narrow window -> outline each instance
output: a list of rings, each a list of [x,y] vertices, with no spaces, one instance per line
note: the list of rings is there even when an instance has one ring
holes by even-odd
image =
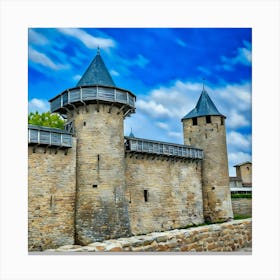
[[[248,170],[251,168],[247,167],[247,171]]]
[[[148,190],[144,190],[144,199],[146,203],[148,200]]]
[[[95,184],[91,186],[94,188],[97,188],[99,186]]]
[[[224,119],[225,118],[221,117],[221,125],[224,125]]]
[[[97,170],[99,173],[100,165],[100,156],[98,153],[97,158]]]
[[[205,137],[207,140],[207,133],[205,133]]]
[[[83,125],[86,126],[86,122],[83,122]]]
[[[206,123],[211,123],[211,116],[206,116]]]
[[[197,117],[193,117],[195,118],[192,118],[193,125],[197,125]]]

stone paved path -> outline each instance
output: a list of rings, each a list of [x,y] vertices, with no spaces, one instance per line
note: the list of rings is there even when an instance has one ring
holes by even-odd
[[[243,252],[252,252],[252,248],[250,247],[244,247],[246,248],[242,248],[236,251]]]

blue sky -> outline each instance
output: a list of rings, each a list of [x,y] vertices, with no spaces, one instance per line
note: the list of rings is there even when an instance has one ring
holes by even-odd
[[[130,90],[137,96],[136,113],[125,120],[125,135],[129,134],[131,127],[136,137],[152,139],[178,143],[183,143],[183,139],[181,118],[194,108],[202,90],[203,77],[205,79],[205,86],[208,93],[220,112],[226,116],[228,154],[230,175],[235,176],[233,165],[244,161],[251,160],[252,130],[251,105],[252,63],[251,28],[162,28],[104,28],[100,29],[78,28],[29,28],[28,45],[28,99],[29,111],[45,111],[49,110],[48,100],[68,88],[74,87],[96,54],[97,46],[101,47],[101,55],[115,83],[118,87]]]

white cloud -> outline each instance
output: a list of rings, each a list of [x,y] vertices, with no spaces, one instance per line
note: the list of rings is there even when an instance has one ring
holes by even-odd
[[[197,83],[185,82],[178,80],[169,86],[162,86],[152,90],[144,97],[139,97],[138,101],[136,105],[138,109],[148,114],[154,118],[175,118],[179,120],[190,111],[194,108],[202,90],[202,85]],[[208,92],[211,98],[221,113],[227,115],[227,124],[229,128],[233,128],[248,127],[251,123],[251,85],[248,81],[240,84],[234,84],[213,88]]]
[[[225,107],[225,112],[229,112],[230,110],[234,110],[239,112],[237,113],[244,112],[251,112],[251,83],[249,82],[243,82],[239,84],[229,84],[222,87],[215,88],[211,89],[217,99],[219,104],[220,104],[221,108]]]
[[[34,30],[30,28],[28,31],[28,37],[29,43],[36,45],[45,45],[50,43],[48,39],[44,36],[41,34],[40,34]]]
[[[227,125],[229,128],[233,128],[246,127],[250,125],[250,123],[245,117],[245,116],[239,113],[235,110],[231,110],[228,115],[227,121]]]
[[[44,54],[37,51],[30,47],[29,50],[29,59],[34,62],[42,65],[52,69],[55,70],[57,69],[57,67],[51,59],[50,59]]]
[[[179,120],[194,107],[199,95],[201,89],[201,85],[193,83],[188,82],[184,82],[177,80],[172,85],[168,86],[162,86],[151,91],[145,96],[145,100],[140,98],[136,105],[138,109],[148,114],[154,118],[166,118]]]
[[[110,70],[110,74],[113,76],[120,76],[120,73],[114,70]]]
[[[106,49],[110,48],[115,47],[116,43],[115,41],[109,38],[94,37],[85,31],[81,29],[77,28],[60,28],[57,30],[64,34],[75,38],[83,43],[86,47],[91,49],[95,49],[98,47],[103,48],[101,49]]]
[[[232,146],[232,148],[237,148],[241,150],[246,150],[251,149],[251,135],[244,135],[235,131],[230,131],[227,135],[227,140],[228,144]]]
[[[80,75],[75,75],[73,78],[74,81],[77,82],[80,80],[82,76]]]
[[[221,56],[220,58],[223,64],[217,66],[217,69],[222,69],[226,71],[230,71],[234,70],[235,65],[240,64],[247,66],[251,66],[252,60],[252,56],[251,45],[249,42],[245,41],[243,41],[243,43],[245,46],[246,47],[241,47],[236,50],[236,55],[232,57]]]
[[[140,54],[138,54],[136,60],[135,59],[135,64],[142,68],[144,68],[149,62],[149,60]]]
[[[45,112],[50,110],[49,102],[47,100],[34,98],[28,102],[28,111],[30,112],[34,112],[38,111],[40,113]]]
[[[235,153],[229,153],[228,157],[230,162],[235,162],[235,164],[242,163],[242,162],[251,161],[252,159],[252,155],[248,153],[242,152],[237,152]]]
[[[29,59],[33,62],[42,66],[49,68],[53,70],[57,70],[66,69],[70,66],[66,65],[60,64],[55,63],[47,56],[43,53],[37,51],[31,47],[30,47],[28,51]]]
[[[183,47],[186,47],[187,44],[185,42],[178,38],[176,38],[175,41],[177,44]]]
[[[136,57],[127,59],[119,58],[120,62],[119,64],[122,65],[126,65],[128,68],[137,66],[141,68],[143,68],[150,62],[147,58],[140,54],[139,53]],[[127,69],[125,69],[125,71],[130,71]]]
[[[156,118],[159,117],[171,117],[172,115],[172,113],[165,107],[161,104],[156,103],[155,101],[151,100],[150,101],[138,100],[136,104],[137,108],[142,111],[151,116]]]
[[[164,130],[168,130],[169,128],[169,127],[166,123],[162,122],[156,122],[156,125],[162,129]]]
[[[167,133],[169,134],[168,135],[175,138],[182,139],[183,139],[183,134],[181,132],[177,132],[171,131]]]
[[[198,70],[203,74],[208,75],[212,74],[210,73],[212,72],[208,69],[202,66],[198,66],[197,69]]]

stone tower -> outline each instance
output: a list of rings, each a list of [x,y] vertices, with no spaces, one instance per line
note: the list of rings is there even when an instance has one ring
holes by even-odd
[[[125,179],[123,119],[135,111],[135,95],[128,91],[117,87],[111,77],[98,50],[97,54],[76,86],[63,92],[51,100],[51,111],[67,116],[68,127],[72,128],[77,141],[76,176],[76,187],[75,238],[77,244],[85,245],[95,241],[130,235],[130,226],[128,210],[128,202],[125,196]]]
[[[203,205],[204,217],[206,221],[214,222],[227,220],[233,217],[229,184],[228,163],[226,141],[225,119],[226,117],[219,112],[207,93],[203,85],[203,89],[195,108],[186,115],[182,120],[183,124],[184,142],[185,145],[190,145],[204,149],[204,159],[202,163]]]

